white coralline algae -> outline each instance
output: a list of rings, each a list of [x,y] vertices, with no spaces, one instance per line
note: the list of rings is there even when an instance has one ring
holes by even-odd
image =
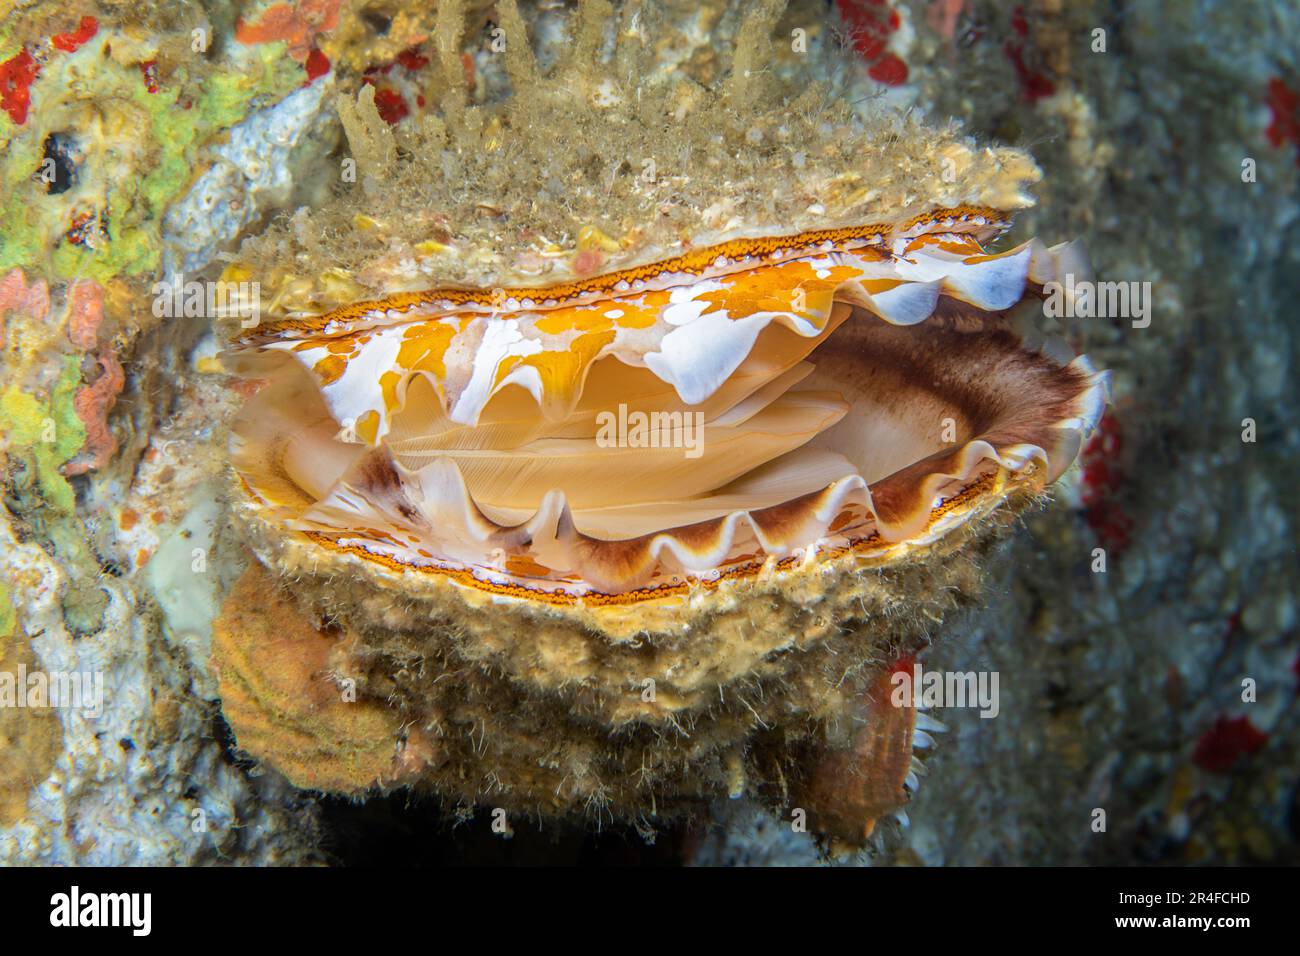
[[[333,86],[330,74],[290,94],[277,103],[254,112],[229,131],[228,141],[208,149],[213,163],[197,180],[186,195],[171,207],[163,218],[164,275],[198,272],[231,244],[246,228],[288,200],[295,184],[290,156],[298,145],[330,128],[331,115],[322,109],[325,95]]]

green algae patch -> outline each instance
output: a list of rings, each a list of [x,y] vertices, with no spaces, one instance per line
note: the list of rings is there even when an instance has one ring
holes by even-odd
[[[17,616],[8,587],[5,583],[0,582],[0,640],[4,640],[13,634],[17,626]]]
[[[81,382],[78,360],[73,355],[65,359],[64,369],[46,401],[42,403],[36,396],[11,385],[0,395],[0,433],[10,454],[26,460],[34,469],[40,494],[49,505],[60,513],[71,514],[75,507],[75,495],[59,469],[83,446],[86,436],[85,428],[75,411],[73,400]]]
[[[202,148],[264,102],[274,103],[302,83],[302,68],[287,55],[282,42],[257,46],[235,61],[210,66],[200,58],[166,77],[158,91],[150,93],[137,64],[118,62],[102,53],[114,35],[101,32],[101,39],[70,55],[57,55],[44,65],[33,87],[33,109],[22,127],[0,114],[0,270],[19,265],[55,278],[92,278],[102,283],[114,277],[156,273],[161,259],[163,214],[184,193],[203,170]],[[68,188],[53,194],[38,177],[48,137],[69,130],[94,130],[94,137],[79,143],[86,157]]]
[[[158,95],[137,92],[135,100],[150,110],[152,137],[166,148],[155,168],[146,175],[140,191],[158,217],[190,182],[194,175],[193,160],[196,147],[216,132],[234,126],[247,115],[256,97],[286,94],[302,82],[301,68],[287,56],[285,44],[278,42],[257,47],[255,65],[246,72],[214,73],[203,82],[187,110],[180,106],[181,92],[163,109],[157,109]]]
[[[109,597],[98,585],[99,565],[86,537],[86,528],[77,516],[74,490],[59,469],[83,447],[87,433],[75,410],[74,399],[82,383],[77,356],[66,356],[60,376],[45,399],[11,385],[0,393],[0,441],[9,460],[15,518],[25,524],[58,559],[69,580],[61,600],[65,624],[76,636],[92,634],[100,628]]]
[[[4,187],[4,195],[0,202],[0,268],[6,271],[15,266],[27,266],[36,262],[41,249],[42,240],[37,211],[32,203],[23,200],[23,195],[36,187],[30,181],[32,173],[39,167],[41,156],[41,145],[18,135],[22,131],[0,110],[0,155],[4,156],[0,164],[0,181]]]

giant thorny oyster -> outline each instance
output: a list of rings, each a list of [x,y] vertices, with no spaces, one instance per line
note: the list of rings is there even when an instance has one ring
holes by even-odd
[[[646,825],[715,795],[752,792],[775,806],[804,806],[821,832],[855,845],[905,800],[918,715],[884,700],[881,675],[916,651],[936,619],[979,582],[975,560],[1006,516],[1036,497],[1071,464],[1104,405],[1104,379],[1083,359],[1021,331],[1044,286],[1084,266],[1075,247],[1029,243],[991,252],[1038,172],[1023,152],[982,148],[853,94],[858,75],[825,34],[805,54],[786,51],[782,3],[765,2],[703,13],[687,5],[590,2],[526,25],[513,0],[502,0],[491,23],[509,89],[467,83],[466,58],[479,42],[456,3],[439,5],[434,108],[390,131],[367,88],[339,103],[361,182],[248,244],[229,274],[262,283],[265,321],[233,335],[229,367],[265,383],[233,424],[236,514],[255,552],[307,621],[311,654],[258,653],[256,629],[219,623],[217,653],[230,720],[241,745],[304,785],[347,791],[414,783],[452,800],[547,816],[586,811]],[[282,690],[326,679],[355,690],[370,709],[350,741],[340,704]],[[255,595],[268,571],[252,569],[237,599]],[[712,57],[683,54],[703,33]]]

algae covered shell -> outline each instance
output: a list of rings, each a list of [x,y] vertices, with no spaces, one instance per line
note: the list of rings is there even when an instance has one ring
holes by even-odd
[[[941,613],[978,590],[975,562],[995,528],[1063,474],[1102,412],[1106,379],[1083,358],[1022,335],[1020,320],[1045,285],[1083,267],[1077,248],[1029,242],[995,251],[1037,170],[1023,153],[987,150],[880,110],[855,112],[831,95],[844,80],[833,49],[790,66],[773,59],[771,36],[782,7],[767,2],[729,12],[729,70],[711,85],[657,69],[648,5],[583,4],[571,20],[570,54],[543,76],[514,3],[500,3],[511,95],[472,105],[460,87],[456,4],[439,14],[445,100],[412,131],[388,131],[367,92],[339,104],[354,153],[372,168],[355,191],[248,246],[240,266],[274,292],[264,322],[232,339],[227,365],[264,383],[232,424],[235,512],[256,555],[290,587],[315,639],[322,621],[344,630],[325,652],[273,662],[239,650],[238,627],[219,651],[224,682],[252,689],[257,668],[288,667],[276,686],[331,676],[398,714],[389,740],[401,777],[450,799],[548,815],[584,812],[643,822],[719,794],[753,792],[778,805],[803,798],[828,834],[853,843],[903,800],[917,716],[880,707],[880,667],[915,648]],[[339,731],[285,715],[284,702],[242,693],[234,730],[247,750],[285,769],[314,732],[322,763],[294,781],[357,792],[396,781],[372,769],[339,775]],[[856,806],[834,806],[845,774],[872,781]],[[547,120],[581,131],[572,150],[556,150]],[[622,168],[646,153],[662,178],[629,177]],[[350,248],[320,239],[358,221],[365,225]],[[592,157],[614,162],[607,182]]]

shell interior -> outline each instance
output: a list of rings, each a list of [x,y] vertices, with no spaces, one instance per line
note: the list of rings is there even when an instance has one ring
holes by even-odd
[[[249,502],[262,518],[338,551],[404,571],[451,574],[464,584],[529,598],[642,600],[847,551],[887,550],[942,534],[963,512],[952,505],[969,497],[1004,495],[1012,484],[1053,482],[1073,460],[1104,405],[1104,378],[1083,359],[1033,347],[1014,331],[1008,313],[1047,282],[1081,267],[1078,249],[1031,242],[991,255],[984,245],[1007,225],[993,209],[942,210],[898,225],[737,239],[658,264],[546,289],[439,289],[356,303],[319,316],[288,316],[244,336],[228,355],[236,372],[269,380],[234,424],[233,459]]]

